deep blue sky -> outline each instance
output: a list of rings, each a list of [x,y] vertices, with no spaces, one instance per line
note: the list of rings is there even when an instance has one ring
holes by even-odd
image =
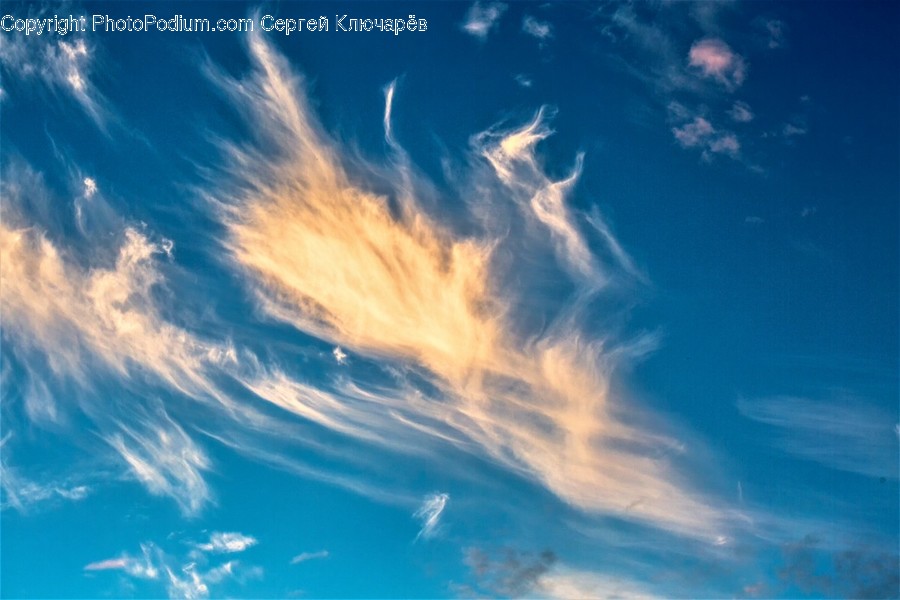
[[[898,395],[900,268],[900,8],[893,2],[771,3],[195,3],[4,4],[0,48],[2,399],[1,597],[720,597],[898,597]],[[70,15],[253,18],[255,32],[94,32],[30,35],[15,30],[16,20]],[[336,20],[355,18],[426,18],[425,32],[339,31]],[[261,16],[329,18],[329,31],[284,34],[259,30]]]

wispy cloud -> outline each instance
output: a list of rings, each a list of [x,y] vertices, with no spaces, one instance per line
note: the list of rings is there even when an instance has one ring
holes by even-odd
[[[784,396],[738,401],[740,412],[749,418],[782,430],[784,435],[776,440],[777,446],[794,455],[839,470],[875,477],[898,478],[898,441],[894,431],[896,417],[864,400],[849,394],[842,394],[837,397],[819,400],[800,397]]]
[[[222,244],[257,298],[261,312],[356,355],[411,369],[428,383],[427,391],[405,382],[400,388],[347,379],[326,389],[297,382],[287,373],[266,373],[249,386],[259,397],[326,428],[366,442],[406,451],[425,446],[414,439],[453,444],[534,478],[568,503],[587,511],[606,512],[703,537],[718,528],[719,512],[676,481],[664,457],[673,440],[620,422],[611,407],[619,401],[608,391],[611,369],[652,347],[652,336],[619,345],[592,339],[577,327],[579,310],[584,298],[629,275],[620,257],[604,265],[590,250],[566,201],[583,166],[579,155],[569,177],[554,182],[540,168],[535,146],[550,134],[545,108],[521,128],[496,127],[474,136],[470,186],[481,190],[469,216],[486,234],[466,237],[439,223],[424,210],[418,196],[435,193],[408,162],[393,162],[387,169],[370,163],[358,164],[326,135],[310,110],[298,78],[261,35],[247,37],[254,71],[239,81],[211,67],[210,76],[260,135],[255,145],[226,144],[229,183],[217,192],[214,205],[229,234]],[[551,311],[559,316],[539,332],[523,330],[511,313],[520,293],[501,278],[494,264],[506,244],[516,244],[515,256],[529,251],[539,261],[554,256],[570,275],[574,298]],[[367,188],[367,182],[348,176],[348,162],[356,173],[381,173],[380,181],[396,182],[396,193],[384,197]],[[497,214],[511,215],[501,232],[490,219]]]
[[[426,497],[421,505],[414,514],[415,518],[421,521],[422,526],[415,539],[423,538],[427,539],[432,537],[437,534],[440,519],[444,511],[449,500],[449,494],[445,493],[435,493]]]
[[[141,557],[133,557],[126,554],[116,558],[107,559],[88,564],[84,568],[85,571],[97,571],[120,570],[125,572],[133,577],[144,579],[157,579],[159,576],[159,570],[154,564],[153,555],[155,551],[155,547],[151,544],[141,544]]]
[[[231,553],[242,552],[258,543],[254,537],[237,532],[216,532],[210,535],[209,542],[197,544],[197,548],[205,552],[224,553]]]
[[[111,117],[108,101],[92,81],[91,77],[94,65],[94,50],[87,38],[81,37],[70,40],[61,38],[48,41],[45,36],[7,35],[0,49],[0,66],[11,78],[21,87],[37,81],[51,90],[74,100],[81,108],[101,129],[105,129]]]
[[[260,579],[264,573],[260,567],[252,565],[245,565],[233,559],[212,566],[207,555],[193,551],[185,555],[180,551],[168,552],[156,544],[148,542],[140,544],[141,556],[134,556],[124,552],[120,556],[91,563],[84,567],[84,572],[121,571],[133,578],[154,581],[165,587],[168,598],[190,600],[210,597],[213,587],[229,581],[244,584],[251,579]],[[232,535],[252,539],[240,534],[216,534],[225,536]]]
[[[201,471],[210,469],[211,463],[202,450],[160,407],[158,418],[146,421],[150,424],[146,431],[139,431],[125,425],[121,425],[121,433],[113,434],[106,440],[128,464],[136,477],[153,494],[171,496],[186,514],[196,514],[211,497]]]
[[[745,79],[747,67],[744,59],[733,51],[724,41],[716,38],[708,38],[695,42],[691,47],[688,55],[689,65],[697,69],[702,76],[713,78],[729,90],[733,90],[742,85]]]
[[[747,103],[740,101],[736,101],[728,112],[728,113],[735,122],[742,123],[746,123],[752,121],[755,116]]]
[[[508,7],[504,3],[494,2],[483,4],[479,2],[475,2],[469,9],[462,25],[462,30],[479,39],[484,40],[488,37],[489,33],[497,27],[500,19]]]
[[[46,481],[36,481],[23,476],[17,469],[10,467],[7,463],[11,454],[9,444],[12,437],[12,432],[8,432],[0,441],[0,490],[2,490],[2,500],[0,500],[0,508],[5,509],[10,507],[25,513],[34,507],[61,500],[78,501],[85,499],[91,494],[91,487],[82,483],[74,483],[68,480]]]
[[[764,27],[768,37],[767,42],[768,49],[775,49],[783,47],[785,43],[787,25],[783,21],[776,19],[765,20]]]
[[[160,385],[189,396],[197,403],[229,407],[247,417],[253,411],[236,407],[214,380],[219,370],[236,364],[237,357],[229,343],[206,341],[169,322],[160,309],[155,291],[162,284],[161,263],[172,258],[172,243],[165,239],[153,240],[146,232],[104,216],[102,194],[93,179],[85,178],[80,198],[90,202],[75,203],[77,226],[84,240],[69,239],[69,245],[61,245],[40,228],[46,220],[40,219],[53,199],[40,178],[24,166],[12,161],[5,170],[0,245],[4,260],[0,266],[0,299],[4,312],[4,357],[15,357],[23,372],[25,409],[32,422],[48,421],[62,427],[78,409],[95,423],[100,435],[129,469],[152,493],[172,496],[185,513],[196,514],[211,497],[201,473],[210,467],[210,460],[178,422],[153,398],[123,406],[102,402],[103,397],[148,385]],[[56,401],[62,393],[71,400],[64,407]],[[99,229],[90,224],[97,215],[101,216]],[[112,246],[96,241],[113,240]]]
[[[532,87],[534,82],[532,78],[524,74],[516,74],[514,79],[520,86],[524,88],[528,88]]]
[[[291,559],[290,564],[297,564],[311,560],[328,558],[331,554],[326,550],[320,550],[322,551],[310,552],[304,552],[300,554],[295,556]]]
[[[556,181],[549,179],[538,164],[536,156],[536,144],[553,134],[547,123],[547,107],[542,107],[530,122],[517,129],[503,129],[497,128],[481,133],[473,138],[474,146],[491,165],[500,181],[506,186],[510,195],[521,208],[549,230],[555,241],[556,251],[560,261],[591,287],[597,287],[606,280],[565,202],[581,173],[583,165],[583,154],[578,154],[569,177]]]
[[[553,29],[551,24],[546,22],[541,21],[531,15],[527,15],[523,18],[522,25],[522,31],[531,36],[543,41],[553,37]]]

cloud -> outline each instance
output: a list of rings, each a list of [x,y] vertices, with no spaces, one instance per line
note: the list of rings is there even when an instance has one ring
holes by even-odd
[[[740,101],[736,101],[728,112],[734,121],[740,123],[746,123],[751,121],[754,119],[754,115],[750,107],[747,103]]]
[[[799,589],[805,594],[819,596],[857,598],[887,598],[896,597],[900,584],[900,557],[895,550],[882,551],[864,544],[860,544],[831,552],[815,535],[807,535],[801,539],[781,546],[783,563],[777,572],[780,580]]]
[[[741,145],[736,135],[730,132],[718,130],[704,117],[696,116],[693,120],[672,128],[672,132],[676,139],[683,148],[696,148],[702,150],[702,155],[705,160],[710,160],[713,154],[723,154],[736,159],[740,153]]]
[[[257,544],[257,540],[253,537],[236,532],[216,532],[211,535],[208,543],[197,544],[197,548],[205,552],[224,553],[231,553],[242,552],[248,548]]]
[[[440,519],[444,511],[449,500],[449,494],[445,493],[435,493],[426,497],[421,505],[414,514],[415,518],[421,521],[422,526],[416,537],[417,540],[421,537],[428,539],[436,535]]]
[[[747,216],[745,219],[745,223],[751,225],[759,225],[765,222],[761,217],[755,216]]]
[[[35,227],[16,208],[33,200],[24,198],[41,192],[15,186],[16,174],[7,172],[5,186],[4,223],[0,227],[0,245],[5,259],[0,272],[4,284],[0,292],[5,314],[4,333],[14,344],[17,353],[37,352],[44,355],[53,374],[88,386],[94,371],[93,359],[104,369],[124,377],[137,365],[179,391],[194,395],[209,395],[215,387],[204,373],[204,367],[222,348],[199,340],[163,320],[151,294],[161,279],[154,260],[171,253],[171,243],[166,240],[153,241],[136,228],[126,227],[112,263],[85,269]]]
[[[523,19],[522,24],[522,31],[542,41],[546,40],[553,37],[553,28],[549,23],[541,21],[527,14]]]
[[[794,455],[838,470],[870,476],[897,479],[898,440],[894,432],[896,417],[864,400],[845,393],[833,398],[816,400],[808,398],[785,396],[738,401],[738,407],[744,416],[781,430],[785,434],[774,442],[777,446]]]
[[[691,46],[688,57],[690,66],[696,68],[702,76],[715,79],[727,89],[731,91],[742,85],[746,75],[746,65],[744,59],[739,55],[733,52],[725,42],[716,38],[707,38],[696,42]]]
[[[82,483],[75,483],[66,479],[55,481],[35,481],[21,475],[18,470],[7,464],[11,454],[9,446],[13,434],[10,430],[0,441],[0,490],[2,490],[2,501],[0,501],[0,508],[5,509],[12,507],[21,512],[26,512],[35,507],[60,500],[79,501],[84,500],[92,491],[90,487]]]
[[[154,564],[152,556],[156,548],[151,544],[141,544],[142,557],[133,557],[126,554],[116,558],[107,559],[88,564],[84,568],[85,571],[96,571],[119,570],[126,572],[130,576],[142,579],[147,579],[154,580],[159,578],[159,570]]]
[[[84,196],[87,198],[92,198],[97,191],[97,185],[94,179],[86,176],[83,180],[84,188]]]
[[[176,501],[184,513],[190,515],[196,514],[212,497],[201,472],[211,468],[211,463],[200,447],[160,408],[159,419],[152,420],[145,431],[139,431],[121,424],[121,433],[112,434],[106,439],[130,467],[135,476],[153,494],[170,496]]]
[[[193,568],[185,567],[183,570],[183,576],[178,574],[170,568],[166,568],[165,572],[169,582],[168,591],[169,598],[173,599],[180,598],[187,600],[203,599],[209,597],[209,587],[200,575]]]
[[[741,145],[737,135],[730,131],[717,128],[704,116],[693,112],[678,102],[671,102],[668,107],[669,119],[674,125],[671,130],[674,137],[682,148],[701,150],[701,156],[705,162],[711,161],[714,155],[724,155],[736,160],[740,157]]]
[[[785,43],[786,31],[787,28],[785,22],[775,19],[770,19],[765,22],[765,29],[768,36],[767,45],[769,49],[775,49],[783,47]]]
[[[133,578],[158,582],[159,585],[164,585],[169,598],[190,600],[210,597],[212,592],[211,587],[230,581],[244,584],[249,580],[262,578],[263,572],[259,566],[245,565],[235,560],[231,560],[215,565],[210,565],[207,556],[193,551],[183,556],[183,545],[179,545],[174,553],[166,551],[152,542],[140,543],[141,555],[137,557],[124,553],[117,557],[90,563],[84,567],[84,572],[121,571]]]
[[[462,30],[482,40],[486,39],[491,31],[497,28],[500,19],[507,8],[506,4],[495,2],[482,5],[480,2],[475,2],[468,11],[464,22],[462,25]]]
[[[317,387],[272,369],[247,384],[257,396],[311,422],[361,442],[404,452],[426,453],[433,444],[448,444],[479,455],[539,482],[568,503],[584,511],[611,514],[700,537],[719,535],[721,514],[676,479],[667,458],[674,441],[618,419],[614,407],[626,405],[609,391],[614,367],[652,348],[653,335],[616,343],[612,337],[594,338],[579,328],[582,306],[591,295],[630,277],[620,257],[604,264],[592,253],[566,201],[583,166],[579,155],[568,177],[554,181],[540,168],[535,146],[550,134],[543,108],[523,127],[495,127],[472,137],[471,178],[463,187],[480,190],[467,205],[476,235],[463,235],[426,212],[420,198],[438,193],[404,160],[381,166],[353,159],[329,138],[311,112],[298,77],[260,34],[247,37],[253,70],[240,81],[210,66],[210,77],[260,136],[251,144],[223,143],[229,161],[212,203],[228,234],[221,244],[258,303],[261,313],[357,355],[414,375],[395,386],[348,378]],[[512,313],[521,303],[519,283],[505,280],[497,263],[530,254],[536,262],[555,257],[571,280],[573,295],[568,304],[544,306],[551,319],[534,332],[525,328],[530,319]],[[394,183],[394,190],[379,195],[361,173],[378,173],[378,181]],[[537,289],[551,282],[525,281]],[[509,272],[528,273],[508,264]]]
[[[805,135],[808,131],[806,127],[802,124],[786,123],[783,127],[781,132],[784,137],[788,138]]]
[[[535,589],[541,596],[553,599],[566,600],[574,598],[626,598],[638,600],[648,600],[667,597],[650,591],[643,582],[634,581],[624,577],[614,576],[588,571],[560,567],[543,574],[536,582]]]
[[[347,355],[341,348],[336,346],[332,351],[332,356],[333,354],[335,360],[338,364],[342,365],[346,364],[347,359]]]
[[[311,560],[328,558],[330,554],[327,550],[320,550],[322,551],[310,552],[304,552],[300,554],[295,556],[291,559],[290,564],[297,564]]]
[[[94,60],[94,49],[85,38],[79,37],[70,41],[63,39],[46,40],[46,36],[34,36],[14,35],[4,37],[4,42],[0,49],[0,67],[23,84],[37,81],[53,92],[67,96],[74,100],[81,108],[101,129],[105,128],[112,116],[106,99],[91,80]]]
[[[652,593],[640,583],[621,577],[593,571],[575,569],[560,562],[556,554],[548,549],[538,553],[523,552],[507,547],[491,554],[479,548],[470,548],[466,551],[464,560],[474,578],[474,587],[459,586],[463,596],[476,597],[486,594],[507,597],[538,597],[565,600],[575,598],[632,598],[647,599],[661,597]]]
[[[583,278],[589,287],[601,286],[605,279],[582,234],[579,230],[565,201],[580,176],[583,165],[583,154],[578,154],[569,177],[554,182],[540,169],[536,156],[536,145],[553,133],[546,124],[547,107],[542,107],[535,115],[531,122],[517,129],[492,129],[473,137],[473,145],[491,165],[500,181],[504,184],[517,205],[549,230],[555,241],[557,257],[577,276]]]
[[[14,160],[4,170],[0,251],[4,257],[0,269],[0,300],[4,310],[3,359],[14,358],[23,383],[25,411],[31,422],[66,428],[75,411],[81,411],[133,475],[153,493],[172,496],[186,514],[196,514],[211,497],[201,473],[212,466],[205,454],[173,416],[147,390],[159,385],[192,398],[194,405],[217,407],[255,423],[249,408],[236,406],[214,380],[223,368],[233,368],[238,358],[229,343],[206,341],[169,322],[160,308],[157,292],[163,283],[161,263],[172,258],[172,243],[165,239],[153,240],[145,231],[113,219],[93,179],[85,180],[85,197],[90,194],[90,203],[75,203],[79,237],[70,237],[64,245],[51,238],[64,239],[58,231],[42,231],[42,223],[52,223],[46,207],[59,204],[43,186],[41,178]],[[107,397],[125,394],[142,399],[123,404],[106,402]],[[63,396],[70,400],[63,405],[56,400]]]
[[[524,88],[528,88],[532,87],[534,82],[532,78],[524,74],[516,74],[514,79],[520,86]]]

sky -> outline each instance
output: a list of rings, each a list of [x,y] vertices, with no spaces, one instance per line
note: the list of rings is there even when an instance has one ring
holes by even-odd
[[[898,479],[900,286],[900,6],[891,2],[460,2],[308,3],[2,3],[0,23],[0,596],[7,598],[745,598],[898,597],[900,592]]]

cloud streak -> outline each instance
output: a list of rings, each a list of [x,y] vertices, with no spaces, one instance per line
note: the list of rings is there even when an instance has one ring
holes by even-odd
[[[898,479],[898,441],[894,429],[897,417],[849,394],[830,399],[816,400],[808,398],[785,396],[738,401],[738,408],[747,417],[780,430],[785,434],[775,442],[777,446],[794,455],[838,470],[870,476]]]
[[[311,560],[321,559],[328,558],[331,554],[326,550],[320,550],[322,551],[310,552],[304,552],[300,554],[295,556],[291,559],[290,564],[297,564]]]
[[[437,534],[440,519],[449,501],[449,494],[443,493],[435,493],[426,497],[422,504],[414,514],[415,518],[421,521],[422,526],[416,537],[416,541],[420,538],[429,539]]]

